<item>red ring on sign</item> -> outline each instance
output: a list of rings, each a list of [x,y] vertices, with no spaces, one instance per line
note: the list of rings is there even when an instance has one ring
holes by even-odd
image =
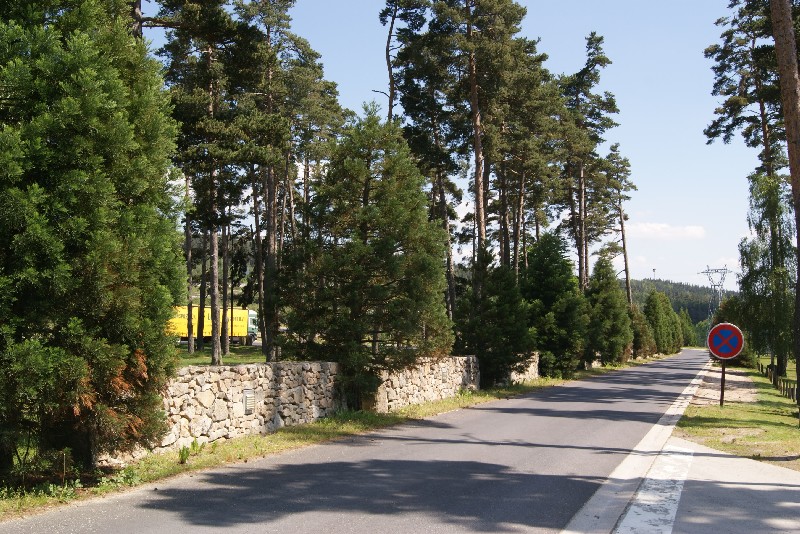
[[[743,349],[744,341],[743,335],[741,331],[737,326],[730,323],[720,323],[712,328],[709,332],[707,339],[707,345],[712,355],[722,360],[727,360],[732,359],[739,355]]]

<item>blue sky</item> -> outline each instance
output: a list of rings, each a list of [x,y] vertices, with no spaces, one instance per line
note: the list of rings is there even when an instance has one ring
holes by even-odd
[[[727,146],[718,141],[708,146],[702,130],[711,120],[718,100],[710,94],[713,80],[710,61],[703,57],[703,48],[718,41],[720,30],[713,22],[728,13],[726,0],[672,0],[666,3],[636,0],[520,0],[528,11],[521,33],[530,38],[541,38],[539,49],[548,54],[547,68],[554,73],[573,73],[581,68],[585,59],[585,37],[593,30],[604,36],[606,53],[613,62],[604,72],[601,88],[615,94],[621,113],[616,117],[621,126],[607,133],[608,142],[619,142],[624,155],[630,159],[637,189],[628,205],[631,266],[633,278],[656,278],[706,285],[707,277],[697,274],[708,266],[738,270],[738,243],[747,232],[747,177],[757,164],[755,152],[738,141]],[[343,106],[358,110],[365,101],[385,102],[384,97],[372,90],[386,90],[386,71],[383,57],[386,34],[378,19],[381,0],[299,0],[292,12],[294,31],[307,39],[321,55],[327,78],[338,83]],[[729,274],[725,287],[736,288],[736,277]]]
[[[621,112],[615,119],[621,125],[607,133],[608,142],[620,142],[622,153],[631,160],[633,181],[638,187],[627,207],[631,268],[634,279],[655,277],[707,286],[707,278],[699,273],[709,266],[738,270],[738,243],[747,233],[748,188],[746,178],[757,164],[755,151],[744,146],[738,139],[728,146],[718,142],[708,146],[702,131],[711,120],[718,99],[710,95],[713,80],[710,61],[703,57],[704,48],[718,41],[720,30],[713,22],[728,13],[728,0],[673,0],[666,2],[635,0],[517,0],[529,10],[521,33],[530,38],[540,38],[539,50],[548,53],[547,69],[555,73],[575,73],[585,61],[585,37],[593,30],[604,36],[606,53],[613,63],[603,73],[601,89],[614,93]],[[298,0],[292,11],[292,30],[307,39],[322,56],[326,78],[338,83],[341,104],[358,111],[363,103],[374,100],[385,105],[385,97],[373,91],[385,91],[387,75],[384,60],[385,30],[377,19],[384,2],[380,0]],[[736,276],[729,274],[725,288],[736,289]]]

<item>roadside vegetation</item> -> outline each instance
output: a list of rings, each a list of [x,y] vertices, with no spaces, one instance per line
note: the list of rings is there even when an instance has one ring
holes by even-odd
[[[166,468],[140,466],[105,475],[95,469],[100,456],[158,444],[165,431],[161,393],[179,365],[325,359],[341,364],[341,393],[352,404],[378,385],[380,372],[411,366],[418,357],[473,353],[479,359],[484,392],[463,396],[466,404],[516,393],[497,388],[531,351],[540,352],[540,375],[559,380],[581,375],[577,370],[599,359],[608,368],[699,342],[688,304],[678,309],[656,285],[635,305],[627,260],[625,204],[635,187],[630,162],[612,138],[618,112],[615,97],[600,83],[609,59],[601,34],[585,36],[585,64],[574,73],[550,73],[536,41],[520,34],[527,10],[516,1],[387,0],[376,16],[387,28],[387,115],[373,102],[359,115],[340,106],[336,85],[324,78],[322,57],[291,29],[292,1],[151,2],[158,16],[144,18],[131,0],[29,0],[0,6],[0,307],[0,481],[4,503],[41,497],[45,503],[151,480],[217,461],[233,461],[364,431],[422,415],[347,415],[247,442],[185,448]],[[726,100],[705,132],[710,142],[742,133],[749,146],[760,148],[759,166],[750,176],[749,236],[740,243],[740,294],[726,301],[715,318],[740,324],[755,352],[774,351],[777,375],[785,376],[793,354],[792,317],[800,333],[800,313],[795,313],[794,198],[800,198],[800,177],[788,185],[782,121],[766,0],[731,1],[732,17],[721,18],[722,42],[705,50],[715,64],[713,94]],[[210,304],[210,351],[182,359],[165,329],[176,305],[193,301]],[[240,347],[230,354],[226,310],[233,305],[258,308],[261,348]],[[159,52],[149,51],[145,36],[157,26],[170,29]],[[459,218],[461,203],[469,196],[473,211]],[[195,349],[187,317],[187,352]]]
[[[246,462],[275,454],[361,434],[488,402],[511,398],[541,389],[567,383],[565,379],[541,378],[526,383],[475,391],[464,391],[456,397],[407,407],[395,413],[383,414],[360,411],[342,411],[331,417],[309,424],[283,428],[272,434],[250,436],[203,445],[195,443],[179,451],[150,455],[121,469],[94,472],[81,478],[73,478],[75,473],[64,472],[64,478],[40,481],[21,488],[0,487],[0,521],[45,510],[68,502],[100,496],[167,479],[174,476],[238,462]],[[644,362],[636,359],[625,365],[609,366],[577,371],[573,379],[583,379]]]
[[[723,405],[701,406],[690,405],[677,426],[676,435],[718,450],[800,471],[800,431],[798,427],[798,406],[791,400],[782,396],[764,376],[752,369],[746,369],[757,390],[757,403],[727,402]]]

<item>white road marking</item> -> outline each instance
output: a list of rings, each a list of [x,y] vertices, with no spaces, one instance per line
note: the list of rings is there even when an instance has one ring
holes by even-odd
[[[659,420],[614,471],[592,497],[571,520],[561,534],[607,534],[613,530],[633,497],[642,479],[648,472],[658,453],[664,446],[672,432],[701,383],[712,362],[709,360],[703,368]]]
[[[685,480],[689,472],[693,457],[693,450],[671,446],[666,446],[657,458],[616,529],[614,534],[671,534]]]

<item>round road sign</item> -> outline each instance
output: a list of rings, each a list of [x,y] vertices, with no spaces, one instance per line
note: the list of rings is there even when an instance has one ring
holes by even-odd
[[[743,335],[740,329],[735,325],[728,323],[722,323],[713,327],[708,334],[707,345],[712,355],[720,359],[725,360],[734,358],[740,354],[744,344]]]

